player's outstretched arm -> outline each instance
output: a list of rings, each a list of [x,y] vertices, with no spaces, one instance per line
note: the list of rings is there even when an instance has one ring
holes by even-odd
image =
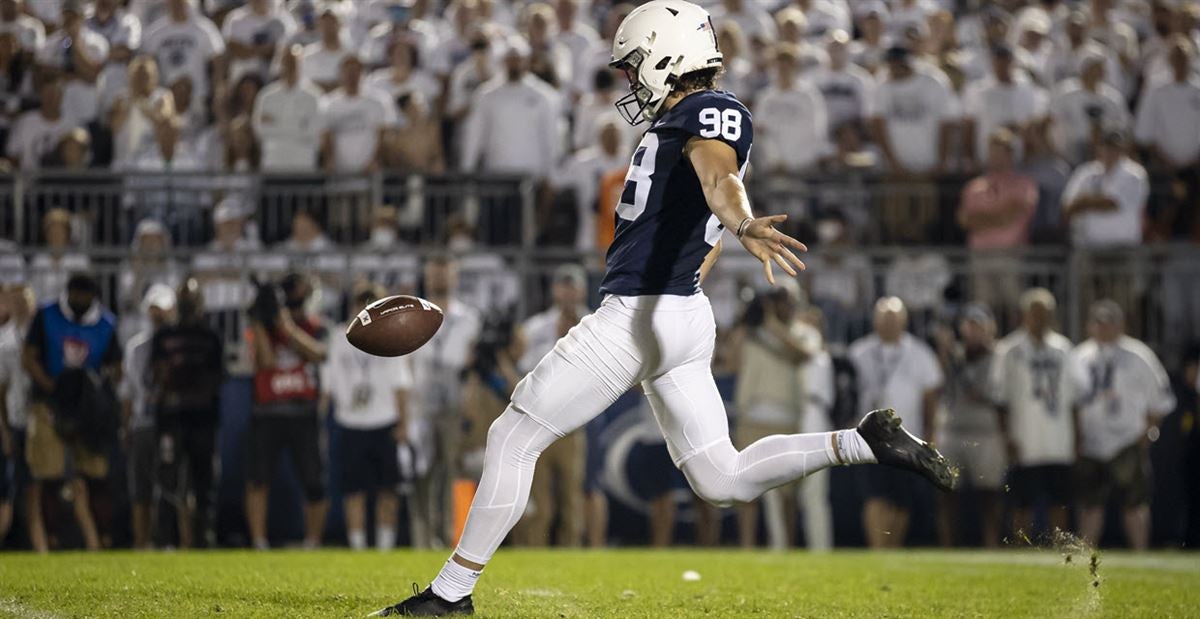
[[[694,138],[688,142],[685,153],[695,169],[710,209],[724,226],[735,233],[746,250],[762,262],[767,280],[774,286],[773,262],[790,275],[795,276],[798,270],[805,270],[805,265],[792,251],[807,251],[806,246],[797,240],[776,230],[773,226],[786,220],[786,214],[754,218],[745,188],[738,174],[737,155],[734,149],[724,142],[713,139]]]

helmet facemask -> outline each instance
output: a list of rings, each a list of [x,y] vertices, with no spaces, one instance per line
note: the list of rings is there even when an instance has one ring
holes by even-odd
[[[635,126],[648,119],[648,112],[653,113],[653,109],[661,103],[661,99],[655,100],[653,91],[644,84],[640,78],[641,68],[646,56],[640,49],[635,49],[624,58],[609,65],[622,71],[628,80],[630,92],[616,101],[614,104],[621,116],[631,125]]]

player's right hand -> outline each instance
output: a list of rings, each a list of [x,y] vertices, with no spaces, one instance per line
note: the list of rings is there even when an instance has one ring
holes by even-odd
[[[776,285],[772,267],[772,261],[791,276],[796,276],[798,272],[806,269],[805,265],[792,251],[806,252],[807,248],[803,243],[777,230],[774,226],[787,220],[787,214],[781,214],[754,218],[746,225],[740,240],[747,251],[763,263],[766,279],[772,285]]]

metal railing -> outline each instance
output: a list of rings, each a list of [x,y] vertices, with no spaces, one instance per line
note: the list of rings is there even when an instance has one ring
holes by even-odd
[[[961,248],[927,247],[857,248],[846,253],[815,249],[806,257],[811,269],[800,277],[813,305],[823,310],[828,341],[841,346],[869,332],[871,306],[880,295],[898,295],[910,305],[910,329],[919,336],[930,337],[934,325],[950,323],[964,303],[983,300],[991,305],[1004,332],[1019,324],[1017,303],[1020,292],[1031,286],[1047,287],[1059,299],[1058,328],[1076,341],[1086,337],[1086,310],[1091,301],[1111,297],[1125,309],[1129,332],[1153,345],[1167,364],[1177,363],[1189,341],[1200,338],[1200,246],[1177,245],[1102,252],[1047,248],[1000,252],[973,252]],[[201,250],[176,248],[152,261],[139,261],[126,250],[97,248],[72,255],[100,278],[104,302],[120,315],[125,334],[139,328],[138,309],[143,289],[159,280],[173,285],[189,273],[203,280],[211,317],[235,351],[244,325],[244,309],[252,299],[251,274],[265,279],[299,267],[320,282],[312,308],[337,322],[349,316],[349,294],[354,282],[365,278],[385,285],[391,292],[421,294],[422,262],[440,248],[412,246],[387,251],[344,248],[319,253],[251,252],[218,255]],[[549,285],[554,269],[567,262],[584,265],[589,274],[592,306],[599,302],[597,287],[604,270],[600,255],[567,249],[505,247],[482,248],[460,255],[460,297],[488,313],[507,313],[520,320],[551,304]],[[732,246],[721,258],[704,284],[720,325],[727,328],[737,321],[748,290],[765,286],[759,263]],[[0,261],[0,281],[30,281],[45,301],[64,284],[67,271],[36,251],[23,253],[20,272],[11,257]]]

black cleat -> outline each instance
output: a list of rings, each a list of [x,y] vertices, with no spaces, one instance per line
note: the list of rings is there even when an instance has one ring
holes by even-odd
[[[883,409],[869,412],[858,424],[857,430],[871,449],[877,460],[881,464],[915,472],[922,475],[943,491],[953,490],[957,480],[957,472],[939,452],[926,442],[912,435],[902,427],[900,418],[893,409]]]
[[[474,615],[474,610],[471,595],[456,602],[449,602],[439,597],[428,587],[423,591],[418,592],[416,583],[413,587],[414,595],[399,603],[372,613],[369,617],[392,617]]]

